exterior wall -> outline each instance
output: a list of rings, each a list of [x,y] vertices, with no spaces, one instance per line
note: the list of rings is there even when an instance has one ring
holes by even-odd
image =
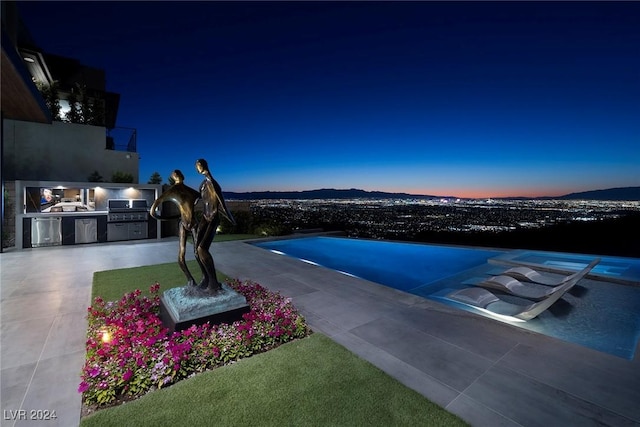
[[[139,153],[110,150],[106,149],[106,131],[104,127],[58,122],[44,124],[5,119],[3,124],[5,180],[65,181],[84,182],[96,170],[108,182],[115,171],[133,175],[134,183],[139,183]]]
[[[4,212],[4,219],[2,241],[3,248],[13,247],[15,243],[16,223],[15,225],[16,216],[15,214],[16,210],[15,208],[18,203],[17,201],[16,194],[15,182],[5,182],[5,187]]]

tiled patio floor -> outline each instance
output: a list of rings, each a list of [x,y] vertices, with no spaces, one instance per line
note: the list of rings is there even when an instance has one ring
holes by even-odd
[[[253,280],[292,298],[315,331],[322,332],[399,380],[474,425],[493,426],[640,425],[640,362],[623,359],[503,324],[408,294],[275,254],[242,242],[214,243],[212,249],[217,268],[230,276]],[[1,271],[1,376],[2,426],[73,426],[79,423],[81,403],[77,388],[84,354],[85,314],[89,302],[93,271],[170,262],[176,260],[177,242],[173,239],[163,240],[35,249],[0,253]],[[56,410],[57,420],[44,422],[10,419],[20,410]]]

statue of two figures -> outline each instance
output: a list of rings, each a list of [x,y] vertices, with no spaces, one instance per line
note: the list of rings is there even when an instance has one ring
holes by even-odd
[[[171,176],[175,183],[155,200],[150,210],[151,216],[159,220],[180,219],[179,230],[179,251],[178,262],[188,281],[186,288],[188,293],[194,296],[214,295],[223,288],[217,279],[214,261],[209,249],[220,223],[220,215],[224,215],[234,225],[235,221],[225,203],[220,185],[213,179],[205,159],[197,159],[195,166],[196,170],[205,177],[198,191],[184,184],[184,176],[180,170],[174,170]],[[202,280],[197,284],[186,263],[185,258],[187,239],[188,235],[192,236],[195,255],[198,264],[202,272]],[[164,216],[156,212],[163,202],[173,202],[179,208],[179,215]],[[196,207],[199,203],[202,207],[202,213],[199,219],[196,214]]]

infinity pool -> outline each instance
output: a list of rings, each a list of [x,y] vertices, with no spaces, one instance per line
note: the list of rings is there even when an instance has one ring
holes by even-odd
[[[448,292],[466,287],[480,278],[468,273],[462,280],[455,276],[475,267],[486,266],[486,274],[498,274],[510,266],[496,265],[496,261],[511,259],[531,266],[542,265],[557,267],[559,261],[565,269],[580,270],[595,256],[573,254],[562,254],[543,252],[499,251],[424,244],[416,244],[329,237],[311,237],[255,243],[254,245],[274,252],[417,295],[460,309],[480,313],[446,298]],[[600,281],[581,281],[558,302],[537,317],[526,322],[511,323],[516,326],[632,360],[640,337],[640,298],[639,259],[608,257],[603,258],[593,271]],[[615,280],[624,277],[630,285],[611,283],[607,279]]]
[[[312,237],[264,242],[255,245],[275,252],[286,255],[397,289],[408,292],[468,269],[486,263],[488,259],[504,253],[499,251],[479,250],[444,246],[326,237]]]

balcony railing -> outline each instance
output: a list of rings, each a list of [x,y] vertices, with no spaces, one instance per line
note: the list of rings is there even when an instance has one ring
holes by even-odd
[[[134,128],[129,128],[117,127],[112,129],[107,129],[106,136],[106,149],[118,151],[137,152],[137,130]]]

